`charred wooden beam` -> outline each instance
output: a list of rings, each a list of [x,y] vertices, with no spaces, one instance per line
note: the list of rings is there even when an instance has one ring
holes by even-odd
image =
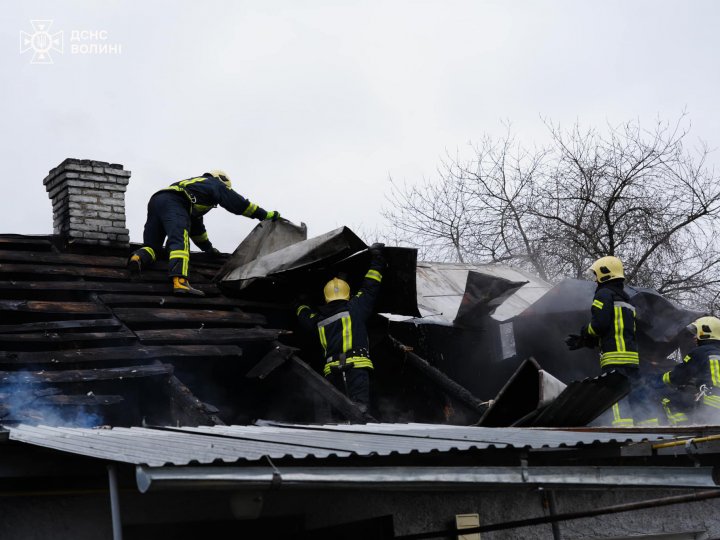
[[[174,410],[174,414],[175,418],[180,424],[192,426],[205,425],[226,425],[219,417],[214,414],[217,410],[216,408],[204,403],[196,397],[186,385],[175,376],[171,375],[162,387],[163,391],[169,399]]]
[[[85,394],[81,395],[54,395],[37,398],[33,404],[65,406],[103,406],[116,404],[124,401],[124,397],[117,395],[104,395]]]
[[[22,291],[24,295],[29,291],[46,293],[51,292],[66,292],[70,291],[110,293],[145,293],[166,294],[170,292],[170,285],[166,283],[132,282],[104,282],[82,281],[39,281],[7,280],[0,282],[0,295],[7,294],[6,292]],[[193,283],[193,286],[209,294],[217,296],[220,292],[216,285],[212,284]]]
[[[412,352],[412,348],[403,344],[391,336],[389,336],[390,341],[397,352],[401,354],[411,366],[432,381],[448,395],[462,403],[473,411],[483,414],[487,409],[487,404],[483,402],[462,386],[451,379],[436,368],[432,366],[423,358]]]
[[[111,314],[109,309],[100,304],[92,302],[65,302],[33,300],[0,300],[0,312],[42,313],[45,314],[78,314],[98,316],[106,315],[110,318]]]
[[[63,253],[0,250],[0,261],[5,262],[15,262],[41,264],[74,265],[97,267],[120,268],[125,269],[128,260],[124,257],[101,256]]]
[[[278,367],[286,362],[298,349],[294,347],[290,347],[275,341],[272,349],[252,368],[245,374],[246,378],[253,378],[264,379],[273,371]]]
[[[0,263],[0,273],[5,273],[21,275],[71,276],[87,278],[97,278],[113,280],[127,280],[129,277],[129,273],[126,269],[86,267],[56,266],[15,263]]]
[[[48,346],[55,344],[73,344],[77,346],[98,342],[110,342],[120,345],[126,345],[138,341],[137,336],[132,332],[128,330],[121,330],[112,332],[71,332],[65,333],[52,331],[29,333],[0,333],[0,348],[12,348],[11,344],[21,345],[32,344],[42,344]]]
[[[56,277],[72,276],[83,278],[127,281],[133,277],[125,268],[109,268],[89,266],[79,266],[63,265],[57,266],[45,264],[0,263],[0,274],[10,274],[23,277],[29,275]],[[144,271],[139,279],[146,282],[170,282],[166,272],[155,269]],[[210,281],[213,272],[200,270],[195,273],[195,282],[199,284],[203,281]],[[203,276],[199,280],[198,276]]]
[[[323,377],[313,370],[312,368],[296,355],[292,355],[287,363],[291,373],[301,379],[303,384],[313,392],[325,399],[330,405],[344,416],[347,420],[357,423],[378,422],[371,415],[364,411]]]
[[[287,309],[286,306],[279,306],[275,303],[258,302],[224,297],[195,297],[191,298],[169,295],[165,296],[155,295],[109,294],[102,294],[98,296],[100,301],[109,306],[118,307],[176,307],[180,306],[198,308],[220,309],[225,308],[229,310],[233,308],[278,309]]]
[[[0,325],[0,334],[41,332],[56,331],[72,331],[80,329],[92,329],[96,331],[116,329],[123,326],[121,322],[113,318],[101,319],[54,321],[7,325]]]
[[[173,373],[173,366],[168,364],[160,364],[158,365],[141,365],[124,367],[104,368],[80,370],[47,371],[19,372],[0,371],[0,385],[7,384],[29,384],[87,382],[103,380],[120,380],[132,378],[141,378],[157,376],[165,376]]]
[[[126,324],[135,324],[164,322],[189,324],[194,323],[198,325],[211,323],[231,325],[242,324],[257,324],[261,325],[267,323],[265,316],[259,314],[198,309],[132,308],[114,308],[113,313]]]
[[[13,235],[0,235],[0,249],[8,249],[27,248],[32,247],[38,250],[47,251],[52,250],[53,245],[49,238],[45,237],[37,237],[22,235]]]
[[[142,343],[169,344],[231,344],[261,341],[274,341],[282,335],[290,334],[290,331],[276,329],[256,328],[235,328],[231,329],[209,328],[201,329],[171,329],[149,330],[138,330],[134,332]]]
[[[0,364],[24,364],[104,362],[131,361],[147,361],[156,359],[205,358],[234,358],[242,354],[242,349],[234,345],[170,345],[157,347],[149,346],[106,347],[68,350],[23,352],[0,351]]]

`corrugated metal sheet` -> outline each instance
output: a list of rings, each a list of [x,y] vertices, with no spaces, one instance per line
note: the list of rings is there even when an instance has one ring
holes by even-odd
[[[498,394],[492,404],[478,422],[482,426],[493,427],[512,426],[535,427],[568,427],[585,426],[625,396],[630,391],[630,384],[626,377],[615,371],[604,373],[599,376],[571,382],[568,387],[541,369],[535,359],[529,358],[522,363]]]
[[[525,426],[546,426],[550,427],[567,426],[583,426],[589,423],[622,398],[630,391],[630,384],[626,377],[614,371],[593,378],[588,378],[581,381],[574,381],[552,402],[545,408],[539,411],[537,415],[519,424]]]
[[[522,312],[551,289],[551,285],[536,276],[518,269],[503,265],[484,265],[437,263],[419,263],[417,265],[417,285],[418,307],[422,317],[421,322],[450,325],[457,315],[465,290],[469,271],[513,281],[528,282],[499,305],[491,316],[500,322],[508,320]]]
[[[492,448],[549,448],[574,447],[599,443],[626,443],[669,438],[661,434],[557,431],[516,428],[492,428],[418,424],[384,424],[312,426],[268,423],[260,426],[221,426],[188,428],[135,428],[92,429],[21,425],[7,427],[11,440],[71,453],[108,460],[148,466],[207,464],[215,462],[233,463],[241,460],[256,461],[266,456],[274,459],[288,457],[299,459],[311,457],[317,458],[384,455],[458,451]]]

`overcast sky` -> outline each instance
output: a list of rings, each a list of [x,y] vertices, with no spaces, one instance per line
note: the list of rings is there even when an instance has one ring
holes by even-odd
[[[568,125],[576,120],[598,126],[635,118],[648,123],[658,116],[675,120],[685,108],[693,123],[692,135],[719,147],[720,1],[578,1],[391,1],[118,1],[2,0],[0,14],[0,104],[3,205],[0,233],[51,234],[53,212],[42,182],[48,171],[68,156],[121,163],[133,173],[125,201],[131,241],[141,241],[147,201],[152,193],[174,181],[220,167],[230,174],[237,191],[268,209],[276,209],[292,221],[308,223],[310,237],[343,225],[365,230],[381,227],[389,178],[411,181],[433,176],[440,158],[487,133],[500,135],[509,119],[519,141],[542,143],[546,138],[540,116]],[[51,33],[63,31],[64,54],[52,53],[53,64],[31,64],[32,50],[20,54],[20,33],[33,31],[30,20],[53,20]],[[256,222],[216,209],[206,217],[210,237],[219,249],[231,252]],[[73,54],[71,38],[73,30],[103,32],[104,38],[73,44],[120,45],[120,54]]]

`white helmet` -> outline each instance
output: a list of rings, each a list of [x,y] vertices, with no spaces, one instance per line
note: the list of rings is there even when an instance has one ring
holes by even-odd
[[[208,174],[222,181],[228,188],[232,188],[232,184],[230,179],[226,172],[222,170],[218,169],[210,170]]]

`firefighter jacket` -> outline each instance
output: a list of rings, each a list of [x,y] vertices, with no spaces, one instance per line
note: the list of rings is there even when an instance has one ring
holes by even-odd
[[[691,385],[699,389],[704,385],[709,389],[703,396],[703,404],[711,407],[720,409],[720,395],[712,395],[713,388],[720,389],[720,340],[703,340],[700,345],[691,350],[684,358],[682,363],[678,364],[670,371],[663,374],[662,380],[666,385],[677,386]]]
[[[267,211],[246,199],[226,185],[225,183],[209,174],[176,182],[160,191],[177,191],[187,198],[190,205],[190,239],[201,249],[206,251],[212,247],[203,220],[203,216],[212,209],[219,206],[234,214],[261,220],[266,219]]]
[[[324,375],[329,375],[332,368],[347,364],[357,368],[374,368],[370,356],[367,322],[372,313],[381,285],[384,262],[380,259],[373,259],[367,272],[360,290],[349,300],[335,300],[315,310],[304,304],[298,306],[296,312],[302,329],[309,332],[317,332],[325,357]]]
[[[629,298],[623,289],[624,280],[618,279],[599,284],[596,290],[591,308],[591,322],[583,328],[581,332],[584,337],[591,336],[598,340],[601,355],[600,360],[601,368],[617,366],[639,367],[639,358],[636,337],[635,317],[636,313],[635,307],[629,303]]]

